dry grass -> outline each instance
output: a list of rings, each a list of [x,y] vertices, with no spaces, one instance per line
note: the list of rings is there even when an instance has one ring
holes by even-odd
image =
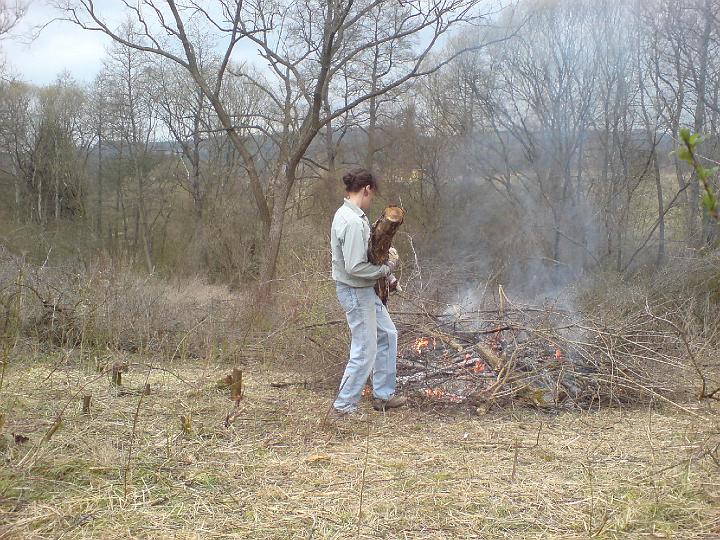
[[[153,390],[151,396],[121,395],[89,364],[70,355],[10,365],[0,397],[0,410],[7,414],[5,462],[0,471],[0,538],[396,538],[400,539],[497,538],[720,538],[720,472],[710,459],[701,457],[702,442],[718,427],[712,411],[695,407],[696,415],[665,409],[561,414],[556,416],[527,411],[502,411],[484,416],[429,408],[426,403],[384,416],[371,411],[367,403],[368,421],[322,424],[331,395],[297,387],[273,388],[268,383],[289,377],[261,365],[245,366],[246,390],[238,419],[228,430],[221,425],[232,404],[215,383],[229,366],[199,361],[190,366],[167,365],[148,374]],[[147,367],[134,365],[124,379],[127,388],[143,387]],[[45,445],[38,445],[66,402],[62,426]],[[93,393],[91,416],[80,413],[82,393]],[[192,434],[182,434],[179,416],[192,417]],[[10,440],[12,433],[28,435],[29,441],[21,446]],[[84,383],[87,389],[72,397]],[[133,436],[135,410],[139,412]]]

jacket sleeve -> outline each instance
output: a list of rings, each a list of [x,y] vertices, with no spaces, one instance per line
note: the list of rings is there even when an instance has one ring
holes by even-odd
[[[363,230],[362,223],[351,221],[346,224],[342,246],[343,256],[345,264],[345,269],[348,274],[355,277],[366,279],[376,279],[385,276],[389,273],[389,267],[386,265],[375,265],[368,262],[367,255],[367,251],[368,247],[363,236]]]

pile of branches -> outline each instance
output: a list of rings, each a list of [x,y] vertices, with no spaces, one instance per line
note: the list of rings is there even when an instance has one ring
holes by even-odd
[[[464,404],[486,408],[496,405],[521,404],[545,408],[587,408],[601,404],[640,403],[651,399],[672,400],[703,377],[691,348],[678,327],[657,314],[648,306],[611,321],[551,305],[539,306],[512,304],[502,294],[497,306],[460,312],[456,309],[434,312],[426,310],[398,313],[396,317],[401,339],[398,358],[398,384],[404,392],[421,395],[440,402]],[[715,384],[703,378],[703,388],[709,389]]]

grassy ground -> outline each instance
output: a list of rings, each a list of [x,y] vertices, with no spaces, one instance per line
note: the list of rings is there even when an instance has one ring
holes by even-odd
[[[120,394],[91,362],[47,358],[14,362],[8,370],[0,398],[0,412],[6,413],[4,461],[0,469],[0,538],[377,538],[418,539],[479,538],[720,538],[720,470],[702,453],[703,443],[717,425],[709,412],[688,404],[695,414],[674,409],[607,410],[589,413],[567,412],[555,416],[528,410],[492,412],[484,416],[432,408],[424,403],[385,416],[367,409],[367,421],[322,423],[332,392],[320,392],[293,386],[275,389],[269,383],[292,377],[261,366],[245,366],[246,390],[235,422],[227,429],[222,424],[232,407],[227,390],[218,390],[214,382],[230,368],[202,362],[184,366],[166,364],[150,373],[151,395]],[[148,376],[146,365],[133,365],[122,381],[127,389],[140,389]],[[91,415],[81,414],[81,395],[93,394]],[[42,441],[62,410],[62,424],[48,441]],[[191,419],[192,433],[182,433],[180,416]],[[12,434],[27,436],[29,440],[21,445]]]

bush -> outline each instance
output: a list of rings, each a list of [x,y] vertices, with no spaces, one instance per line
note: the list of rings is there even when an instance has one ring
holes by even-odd
[[[173,355],[202,355],[208,350],[236,340],[247,333],[249,315],[247,295],[240,292],[231,292],[225,287],[207,285],[198,280],[167,282],[154,275],[141,276],[130,270],[112,270],[98,265],[87,270],[77,267],[36,267],[2,249],[0,253],[0,300],[7,316],[13,314],[17,321],[16,330],[22,335],[55,345],[103,349],[107,348],[135,352],[163,352]]]

